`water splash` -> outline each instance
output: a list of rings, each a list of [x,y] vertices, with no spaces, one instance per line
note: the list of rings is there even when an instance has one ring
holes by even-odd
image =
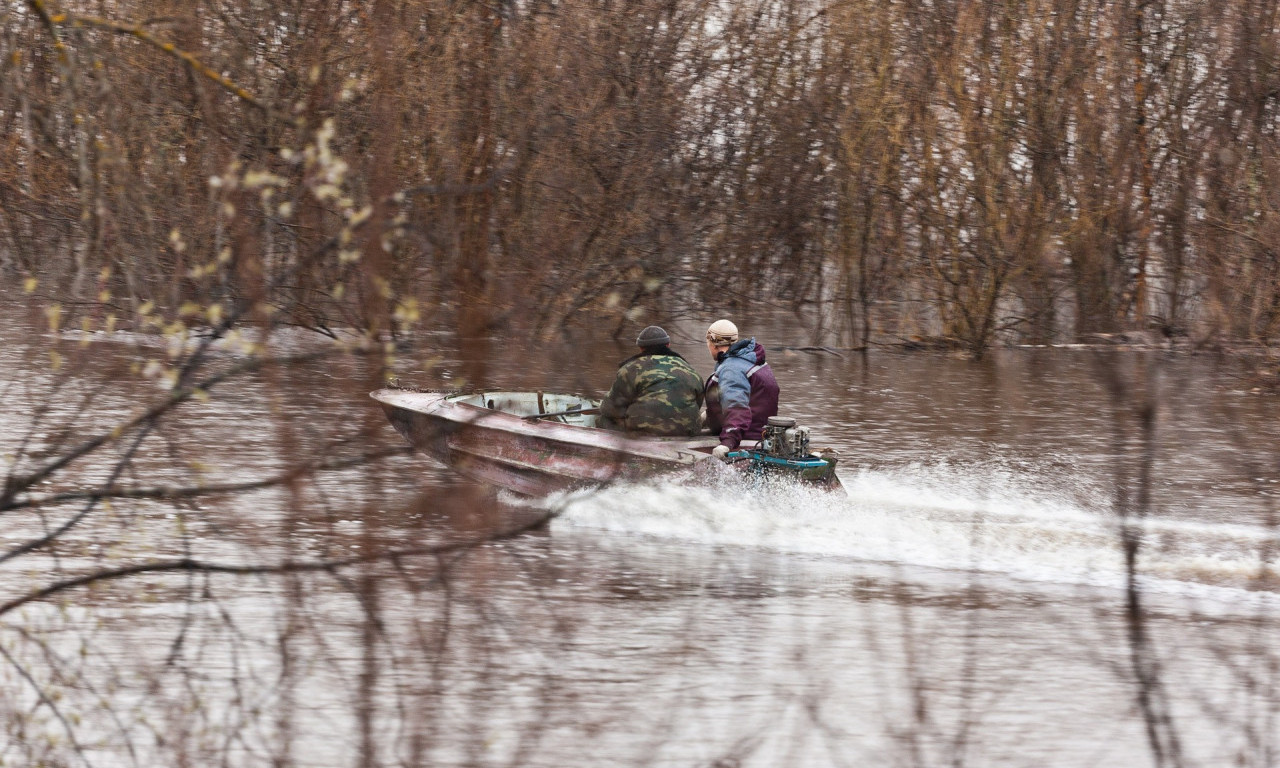
[[[736,481],[707,484],[625,485],[553,495],[536,503],[559,511],[554,530],[594,530],[718,546],[762,548],[779,552],[839,558],[942,572],[985,573],[1026,581],[1120,589],[1126,583],[1122,541],[1126,532],[1141,538],[1139,573],[1145,590],[1160,593],[1205,596],[1280,594],[1277,584],[1277,532],[1258,526],[1150,518],[1127,528],[1113,511],[1107,492],[1086,482],[1051,482],[1019,468],[996,464],[979,467],[913,464],[906,467],[847,470],[840,475],[847,493],[830,493],[789,483],[746,488]]]

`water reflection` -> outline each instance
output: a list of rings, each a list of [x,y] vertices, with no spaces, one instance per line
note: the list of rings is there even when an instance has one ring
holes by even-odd
[[[1187,762],[1255,764],[1275,740],[1275,694],[1254,672],[1272,661],[1275,541],[1271,501],[1277,446],[1275,400],[1243,394],[1218,359],[1078,350],[1005,350],[980,363],[939,355],[790,353],[775,342],[769,357],[784,390],[784,411],[813,426],[814,442],[840,450],[847,499],[782,488],[750,495],[733,488],[622,486],[537,500],[517,499],[462,481],[424,457],[405,455],[251,491],[178,499],[120,499],[89,509],[85,501],[5,513],[10,547],[40,537],[88,508],[85,518],[51,546],[0,565],[7,598],[91,571],[171,559],[268,568],[259,574],[183,571],[125,576],[29,603],[3,620],[8,758],[99,764],[711,765],[1048,764],[1128,765],[1148,759],[1148,731],[1136,701],[1116,492],[1142,437],[1132,414],[1107,392],[1109,371],[1159,400],[1151,495],[1139,565],[1148,632],[1168,685],[1161,689]],[[39,493],[92,490],[129,454],[119,482],[130,487],[252,482],[313,460],[402,445],[368,397],[369,368],[357,358],[343,357],[246,375],[167,416],[131,450],[123,444],[58,476]],[[127,371],[143,353],[124,344],[98,343],[54,377],[31,331],[0,328],[6,445],[21,472],[117,421],[159,392]],[[601,392],[628,347],[591,339],[501,358],[484,372],[494,386]],[[400,377],[429,387],[456,382],[465,356],[434,338],[401,359]],[[558,515],[547,530],[497,543],[451,549],[551,510]],[[331,560],[349,564],[311,571],[272,571],[270,567]],[[358,561],[362,555],[432,547],[435,553]],[[676,347],[696,350],[694,331],[685,331]],[[704,374],[712,362],[687,355]]]

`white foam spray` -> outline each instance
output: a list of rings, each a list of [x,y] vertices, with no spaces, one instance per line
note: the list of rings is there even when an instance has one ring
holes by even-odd
[[[554,530],[588,529],[718,546],[764,548],[780,552],[832,557],[944,572],[983,573],[1042,583],[1118,589],[1124,587],[1123,526],[1106,492],[1078,482],[1068,490],[1038,481],[1035,476],[996,465],[977,468],[918,464],[895,469],[869,468],[841,471],[846,493],[832,493],[787,483],[746,488],[740,482],[711,484],[617,485],[598,490],[553,495],[537,503],[559,511]],[[1280,600],[1274,585],[1264,587],[1277,573],[1278,532],[1254,525],[1193,522],[1152,517],[1131,526],[1130,531],[1141,538],[1139,572],[1146,591],[1233,601]]]

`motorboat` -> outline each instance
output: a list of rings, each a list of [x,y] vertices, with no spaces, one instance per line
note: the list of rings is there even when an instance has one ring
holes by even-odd
[[[467,477],[529,496],[541,496],[557,491],[624,481],[636,481],[692,469],[709,458],[719,442],[716,436],[668,437],[638,436],[602,428],[599,424],[599,400],[579,395],[530,391],[435,392],[388,388],[370,393],[386,413],[393,427],[416,448]],[[757,478],[782,473],[826,487],[840,487],[834,471],[836,459],[808,453],[808,430],[789,419],[775,419],[758,445],[731,453],[727,463]]]

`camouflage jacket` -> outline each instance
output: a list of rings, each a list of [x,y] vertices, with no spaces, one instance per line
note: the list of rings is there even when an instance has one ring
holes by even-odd
[[[703,400],[701,377],[682,356],[665,347],[639,353],[620,364],[615,380],[607,396],[601,403],[601,412],[605,419],[605,425],[631,433],[661,436],[690,436],[698,434],[700,429],[700,410]]]

